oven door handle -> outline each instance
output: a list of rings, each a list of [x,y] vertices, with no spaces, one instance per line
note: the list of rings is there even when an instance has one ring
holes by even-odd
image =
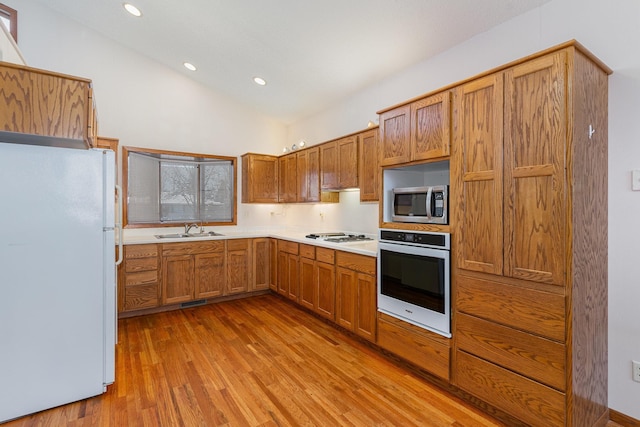
[[[426,209],[427,217],[431,220],[432,218],[431,203],[433,187],[429,187],[427,192],[426,201]]]

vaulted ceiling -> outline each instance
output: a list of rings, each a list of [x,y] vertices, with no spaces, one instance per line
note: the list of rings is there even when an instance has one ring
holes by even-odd
[[[371,84],[441,52],[488,29],[540,5],[548,0],[236,0],[129,0],[144,13],[139,19],[128,14],[118,0],[36,0],[43,5],[63,14],[132,49],[182,73],[222,94],[237,100],[286,123],[290,123],[322,110]],[[256,75],[267,80],[267,86],[258,86],[252,80]],[[188,71],[182,65],[185,61],[196,65],[197,71]]]

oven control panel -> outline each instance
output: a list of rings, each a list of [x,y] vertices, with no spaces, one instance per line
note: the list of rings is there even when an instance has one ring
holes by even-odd
[[[404,243],[425,246],[448,249],[450,248],[449,240],[450,236],[449,233],[427,232],[429,233],[391,230],[380,230],[380,241],[384,241],[398,243]]]

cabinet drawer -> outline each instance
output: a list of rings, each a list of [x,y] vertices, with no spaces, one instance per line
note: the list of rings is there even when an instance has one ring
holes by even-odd
[[[457,295],[455,302],[457,310],[469,314],[561,342],[565,341],[565,303],[564,296],[485,280],[458,275],[457,286]]]
[[[125,275],[125,286],[145,284],[159,281],[158,280],[158,272],[156,269],[151,271],[137,272],[133,273],[129,273]]]
[[[227,240],[227,250],[231,251],[242,250],[248,250],[250,246],[250,239],[231,239]]]
[[[155,307],[159,306],[158,289],[158,283],[152,283],[152,284],[129,286],[125,288],[124,307],[124,311]]]
[[[375,276],[376,274],[376,258],[367,256],[350,253],[349,252],[337,251],[336,256],[336,265],[352,270]]]
[[[325,248],[317,247],[316,250],[316,259],[320,262],[333,265],[335,262],[335,252],[334,250]]]
[[[519,331],[487,321],[459,313],[456,319],[456,340],[458,348],[516,372],[560,390],[565,391],[565,346],[556,342]]]
[[[533,426],[564,426],[565,422],[565,394],[546,386],[461,351],[456,353],[456,375],[458,387],[480,398],[490,404]]]
[[[141,258],[127,259],[125,262],[125,270],[127,273],[145,271],[157,270],[158,266],[158,260],[157,256],[152,258]]]
[[[425,330],[378,312],[378,337],[377,342],[381,347],[444,379],[449,380],[450,364],[450,347],[449,340]]]
[[[284,252],[292,254],[297,255],[299,250],[299,246],[298,243],[293,242],[284,240],[278,240],[278,250]]]
[[[162,245],[162,252],[163,256],[188,255],[208,253],[216,253],[224,251],[224,240],[215,240],[217,241],[174,243],[167,243]],[[245,249],[249,244],[245,243]],[[244,241],[245,239],[239,239]]]
[[[299,247],[299,252],[300,256],[306,258],[311,259],[315,259],[316,253],[316,249],[314,246],[305,244],[300,244]]]
[[[158,245],[154,244],[146,244],[142,245],[129,245],[125,246],[124,251],[124,258],[128,260],[128,259],[141,258],[150,258],[158,256]]]

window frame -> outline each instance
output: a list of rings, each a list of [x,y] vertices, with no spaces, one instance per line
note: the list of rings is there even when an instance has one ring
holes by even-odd
[[[237,225],[237,180],[238,174],[236,157],[205,154],[152,149],[127,146],[122,146],[122,207],[123,217],[122,219],[124,228],[145,228],[168,227],[178,227],[184,223],[176,222],[150,222],[130,224],[128,220],[129,154],[131,152],[146,155],[165,155],[175,157],[186,157],[194,159],[208,159],[228,161],[231,162],[233,169],[232,220],[223,222],[203,221],[197,223],[203,226],[232,226]]]
[[[10,21],[10,27],[9,32],[17,45],[17,41],[18,43],[17,30],[18,21],[17,17],[18,11],[2,3],[0,3],[0,15],[1,15]]]

